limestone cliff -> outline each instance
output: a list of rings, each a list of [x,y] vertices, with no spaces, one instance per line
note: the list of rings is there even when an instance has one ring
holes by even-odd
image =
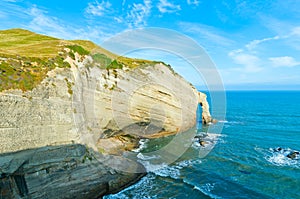
[[[199,92],[189,83],[176,73],[167,65],[161,62],[156,62],[119,57],[86,41],[66,41],[39,35],[34,39],[36,34],[26,31],[17,29],[0,32],[6,38],[11,34],[13,39],[8,39],[0,44],[6,43],[0,51],[0,153],[8,153],[31,149],[43,150],[45,146],[58,146],[64,150],[62,146],[69,146],[69,144],[81,144],[91,148],[98,153],[118,153],[136,146],[138,138],[152,138],[174,134],[188,130],[196,124],[196,112],[199,102],[203,110],[202,117],[204,123],[209,123],[211,119],[205,94]],[[19,175],[19,171],[29,179],[34,179],[34,176],[27,174],[32,170],[37,176],[40,171],[48,172],[42,159],[39,163],[34,163],[35,167],[24,160],[24,164],[16,165],[17,169],[10,169],[7,173],[1,167],[0,171],[2,184]],[[63,158],[57,161],[57,166],[70,159]],[[132,176],[128,179],[128,183],[137,177]],[[34,188],[26,191],[27,195],[31,190],[34,195]],[[104,185],[110,180],[103,180]],[[22,42],[15,39],[22,38]],[[41,45],[44,41],[47,46]],[[28,42],[29,35],[32,40]],[[16,182],[22,178],[17,177]],[[41,169],[39,165],[44,165]],[[72,167],[71,171],[75,172]]]

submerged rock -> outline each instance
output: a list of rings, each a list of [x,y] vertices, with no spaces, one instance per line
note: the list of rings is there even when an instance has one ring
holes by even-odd
[[[121,157],[111,156],[95,153],[82,145],[75,144],[71,145],[51,146],[0,155],[0,198],[83,198],[99,198],[106,194],[115,193],[128,186],[134,183],[146,174],[143,166],[137,163]]]

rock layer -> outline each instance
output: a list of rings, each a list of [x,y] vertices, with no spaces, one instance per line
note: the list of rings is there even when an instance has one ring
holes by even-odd
[[[145,171],[143,166],[124,158],[98,154],[82,145],[74,145],[54,146],[44,147],[32,150],[28,150],[0,155],[0,198],[42,198],[99,198],[104,195],[117,192],[121,189],[135,182],[145,175]],[[119,168],[125,171],[116,170],[115,167]],[[110,167],[114,165],[115,168]]]
[[[211,121],[206,95],[199,92],[181,77],[164,64],[147,65],[131,69],[125,67],[121,69],[102,69],[93,66],[93,59],[89,56],[81,56],[75,52],[75,60],[67,58],[71,68],[58,68],[51,71],[38,87],[24,93],[18,90],[10,90],[0,93],[0,153],[9,152],[51,145],[57,145],[71,143],[85,144],[97,150],[99,149],[99,139],[113,137],[119,134],[130,134],[138,138],[143,137],[149,138],[169,135],[185,131],[194,126],[196,122],[196,112],[199,102],[203,106],[203,120],[205,124]]]

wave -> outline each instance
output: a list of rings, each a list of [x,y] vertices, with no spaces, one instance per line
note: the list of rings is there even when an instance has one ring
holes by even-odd
[[[211,198],[217,199],[221,199],[222,198],[218,196],[211,193],[212,190],[213,192],[215,185],[215,183],[207,183],[201,186],[197,186],[193,185],[190,183],[184,180],[185,183],[194,186],[194,190],[195,189],[210,197]]]
[[[152,183],[155,179],[156,177],[153,175],[147,175],[144,177],[139,181],[135,184],[126,188],[119,192],[115,194],[111,194],[103,197],[105,199],[114,199],[118,198],[127,199],[142,199],[140,198],[147,199],[154,199],[158,198],[157,196],[153,195],[149,196],[147,192],[147,190],[151,190],[153,187],[153,183]],[[136,194],[128,196],[127,196],[126,192],[130,192],[131,191],[135,192],[135,190],[137,191]],[[139,190],[140,188],[144,189],[140,191]]]
[[[234,121],[222,120],[218,120],[218,123],[229,124],[244,124],[244,122],[240,121]]]
[[[230,123],[226,120],[218,120],[219,123]]]
[[[227,135],[222,134],[208,133],[203,133],[198,135],[193,139],[192,148],[199,150],[211,150],[218,142],[222,141],[221,137],[225,137]]]
[[[134,149],[131,151],[139,153],[140,152],[144,149],[147,148],[147,144],[149,141],[149,139],[140,139],[139,142],[139,147],[136,149]]]
[[[300,168],[300,158],[299,154],[294,156],[295,157],[291,158],[291,154],[298,151],[289,148],[285,148],[277,147],[275,148],[270,148],[268,152],[265,156],[265,159],[272,164],[276,166],[289,166],[291,167]]]

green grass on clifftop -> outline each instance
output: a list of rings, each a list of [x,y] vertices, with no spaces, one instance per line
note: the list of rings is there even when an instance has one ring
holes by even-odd
[[[140,66],[151,65],[158,63],[156,62],[140,59],[134,59],[116,55],[98,46],[91,41],[79,40],[63,40],[39,34],[23,29],[11,29],[9,30],[0,30],[0,91],[11,89],[20,89],[24,91],[30,90],[34,88],[47,76],[47,72],[57,67],[62,68],[67,68],[71,66],[65,60],[67,56],[68,56],[75,60],[75,52],[82,56],[91,55],[95,65],[103,69],[120,69],[124,67],[135,68]],[[63,49],[68,48],[70,49],[68,53]]]

